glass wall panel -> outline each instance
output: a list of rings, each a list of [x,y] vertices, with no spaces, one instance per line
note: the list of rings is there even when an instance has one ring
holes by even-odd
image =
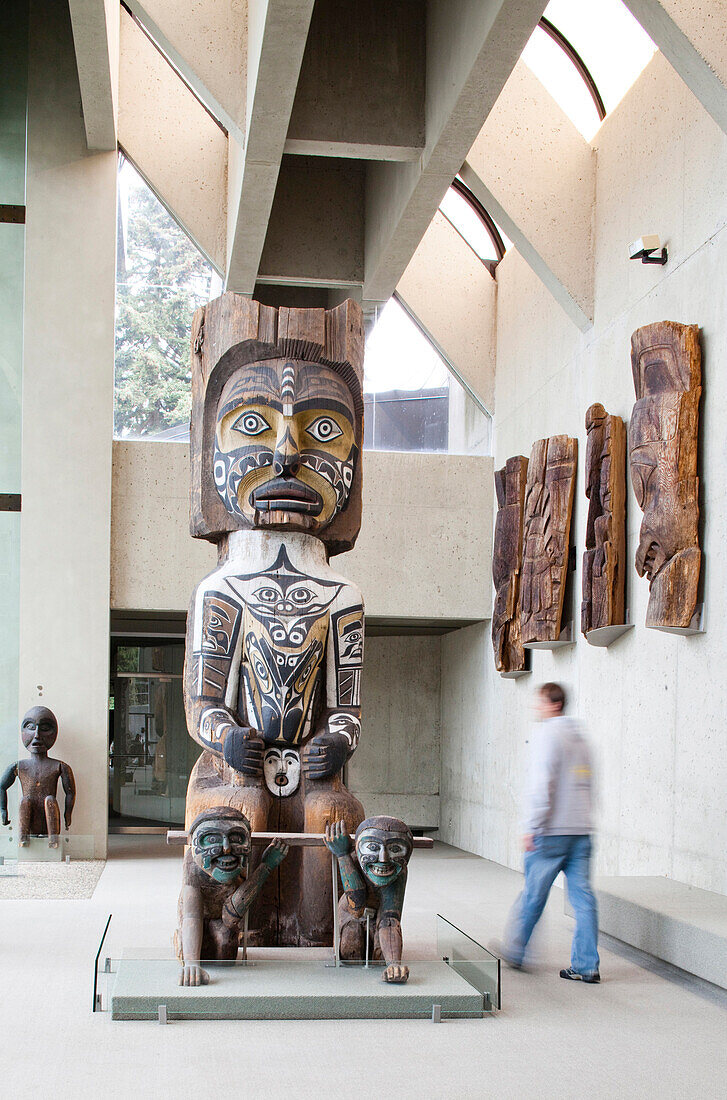
[[[159,642],[140,644],[114,643],[112,654],[112,690],[110,722],[109,781],[109,818],[111,826],[145,826],[183,824],[187,784],[190,772],[201,750],[188,734],[185,720],[182,687],[184,645],[182,641]]]

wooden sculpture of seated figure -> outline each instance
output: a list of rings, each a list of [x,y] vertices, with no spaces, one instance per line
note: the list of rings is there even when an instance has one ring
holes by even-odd
[[[22,720],[21,735],[24,745],[31,755],[30,759],[18,761],[9,766],[0,779],[0,823],[8,826],[7,792],[16,779],[20,780],[22,795],[19,806],[19,845],[28,846],[31,835],[48,836],[50,848],[58,848],[61,821],[59,805],[56,796],[59,779],[65,792],[64,819],[66,830],[70,827],[76,792],[73,773],[68,763],[48,757],[48,752],[57,739],[58,725],[55,715],[47,708],[40,706],[29,709]]]
[[[325,845],[337,858],[344,893],[339,900],[340,952],[342,959],[362,959],[366,956],[367,910],[373,910],[375,917],[373,944],[368,945],[374,959],[384,958],[386,965],[382,979],[389,983],[405,983],[409,976],[409,968],[401,964],[402,954],[401,916],[407,879],[407,866],[413,847],[412,833],[403,821],[386,816],[368,818],[360,824],[355,835],[355,854],[351,852],[351,840],[344,823],[340,821],[326,827]]]
[[[288,846],[278,837],[267,847],[257,868],[248,879],[248,863],[252,848],[250,823],[241,812],[230,807],[217,807],[200,814],[192,824],[183,864],[183,883],[178,906],[178,927],[175,937],[175,949],[182,966],[179,985],[196,986],[209,983],[209,974],[201,967],[201,960],[220,961],[235,960],[238,952],[240,933],[245,915],[272,871],[280,865],[288,852]]]

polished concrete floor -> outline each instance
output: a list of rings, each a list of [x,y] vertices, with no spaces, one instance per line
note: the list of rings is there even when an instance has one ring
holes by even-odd
[[[557,970],[568,963],[571,920],[563,915],[563,895],[555,890],[543,921],[537,969],[531,973],[504,972],[504,1010],[493,1018],[435,1023],[420,1021],[297,1021],[118,1023],[90,1011],[93,960],[107,916],[112,913],[108,953],[168,957],[179,881],[180,851],[165,849],[157,838],[114,837],[108,863],[92,898],[79,900],[0,900],[0,1077],[3,1097],[24,1098],[44,1093],[58,1097],[176,1100],[224,1097],[373,1098],[577,1097],[722,1098],[727,1078],[727,1000],[710,987],[675,978],[614,943],[603,945],[600,987],[561,981]],[[521,879],[516,873],[441,844],[431,852],[415,852],[405,912],[405,949],[410,964],[436,953],[435,916],[438,911],[482,941],[498,934]]]

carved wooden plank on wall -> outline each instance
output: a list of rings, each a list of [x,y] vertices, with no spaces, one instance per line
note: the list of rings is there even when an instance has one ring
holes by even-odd
[[[650,590],[646,626],[665,629],[688,629],[696,611],[701,558],[698,529],[699,516],[697,467],[698,421],[701,386],[701,354],[698,326],[665,321],[639,328],[631,338],[631,358],[636,400],[629,428],[629,448],[631,479],[638,504],[644,513],[635,563],[638,574],[649,578]]]
[[[625,615],[625,472],[626,434],[624,422],[620,417],[608,414],[601,404],[595,403],[586,412],[587,443],[585,492],[589,500],[582,581],[581,630],[586,635],[589,631],[623,623]]]
[[[523,560],[520,595],[521,630],[522,642],[556,642],[560,636],[569,556],[570,531],[577,461],[577,439],[562,434],[537,441],[533,446],[528,464],[523,533]]]
[[[492,619],[492,638],[496,669],[502,673],[524,671],[527,667],[527,655],[521,640],[519,597],[523,542],[523,517],[528,461],[524,456],[516,456],[508,459],[504,467],[494,474],[498,506],[494,537],[492,571],[496,593]]]

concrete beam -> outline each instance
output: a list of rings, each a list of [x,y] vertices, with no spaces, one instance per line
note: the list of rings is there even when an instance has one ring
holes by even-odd
[[[626,5],[686,84],[723,131],[727,133],[727,0],[710,0],[709,4],[688,2],[682,0],[625,0]]]
[[[491,412],[494,403],[496,299],[496,283],[490,272],[444,215],[437,212],[397,287],[396,293],[402,304],[441,351],[457,377],[484,408]]]
[[[376,0],[360,0],[356,4],[342,7],[339,0],[317,0],[311,22],[285,147],[286,152],[319,156],[416,161],[424,148],[425,42],[425,6],[418,0],[399,0],[393,5]]]
[[[116,0],[69,0],[69,7],[88,150],[107,151],[115,150],[117,145],[117,111],[119,56],[119,6]]]
[[[596,154],[527,66],[519,61],[473,145],[460,174],[573,321],[583,332],[592,326],[594,312],[593,214],[596,188]]]
[[[314,3],[314,0],[260,0],[248,8],[246,144],[244,149],[231,135],[228,196],[227,257],[227,289],[246,294],[253,294],[264,244]]]
[[[371,163],[368,169],[366,207],[366,264],[363,300],[385,302],[394,290],[436,212],[443,195],[462,164],[545,8],[544,0],[432,0],[427,6],[426,48],[425,148],[417,164]]]
[[[337,287],[360,286],[363,280],[363,218],[365,166],[355,161],[285,156],[282,161],[259,268],[258,283],[271,282],[281,285]]]
[[[167,208],[217,270],[224,271],[226,248],[227,139],[225,134],[131,17],[122,10],[119,95],[119,142],[132,161]]]
[[[247,5],[236,0],[199,0],[193,3],[187,0],[126,0],[126,4],[177,69],[201,101],[237,141],[244,144],[246,98],[247,38]]]

